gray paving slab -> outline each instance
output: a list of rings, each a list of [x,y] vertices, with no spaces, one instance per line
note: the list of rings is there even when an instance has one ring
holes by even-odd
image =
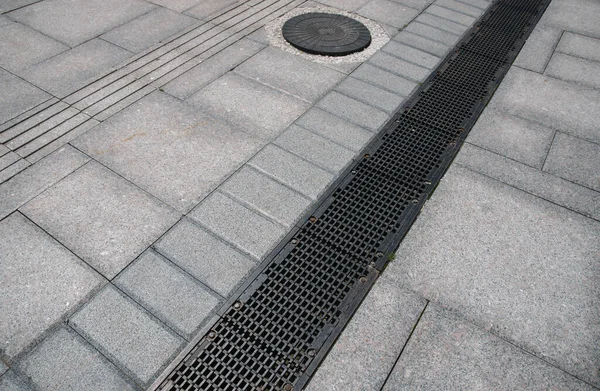
[[[273,177],[297,191],[309,197],[314,200],[323,192],[328,184],[332,181],[334,176],[330,173],[276,146],[269,144],[250,161],[249,164]]]
[[[469,28],[469,27],[432,14],[427,13],[423,13],[417,17],[414,21],[445,31],[450,32],[459,36],[464,34]]]
[[[94,39],[31,67],[19,73],[26,80],[57,97],[62,98],[94,81],[105,74],[112,68],[123,62],[133,54],[122,48],[100,39]]]
[[[264,27],[261,27],[252,33],[246,36],[246,38],[256,42],[261,43],[265,45],[268,45],[269,43],[266,31]]]
[[[0,16],[0,27],[4,26],[5,25],[13,23],[13,21],[5,16],[1,15]]]
[[[286,128],[309,107],[308,103],[295,97],[272,88],[266,85],[233,73],[229,73],[221,77],[190,97],[187,101],[217,117],[225,119],[254,135],[268,140],[274,138]]]
[[[224,11],[236,5],[240,1],[236,0],[205,0],[196,3],[197,5],[187,10],[186,13],[196,18],[200,19],[209,20],[213,17],[217,16]]]
[[[49,189],[25,205],[20,210],[97,270],[110,279],[118,273],[178,220],[180,216],[177,212],[97,163],[90,162]]]
[[[536,27],[527,40],[516,59],[513,65],[539,73],[543,73],[550,59],[563,32],[562,30],[540,24]]]
[[[27,391],[31,390],[13,371],[9,371],[0,377],[0,388],[4,391]]]
[[[455,34],[432,27],[431,26],[416,22],[412,22],[403,31],[409,32],[422,37],[427,38],[431,40],[436,41],[451,47],[455,46],[459,40],[461,36]]]
[[[372,0],[357,10],[356,13],[367,18],[389,25],[396,28],[402,28],[417,16],[421,12],[419,10],[386,0]]]
[[[422,10],[428,6],[432,3],[433,3],[433,0],[390,0],[392,1],[415,9]]]
[[[0,377],[9,370],[9,368],[4,361],[0,360]]]
[[[0,156],[2,156],[10,152],[10,149],[5,146],[2,144],[0,144]]]
[[[416,82],[401,77],[365,62],[350,75],[354,77],[382,88],[401,96],[408,96],[415,90],[418,85]]]
[[[438,0],[434,3],[438,6],[445,8],[465,14],[477,18],[484,12],[482,8],[479,8],[459,1],[453,0]],[[488,5],[483,5],[484,10]]]
[[[421,50],[427,53],[440,57],[444,57],[448,52],[450,50],[450,46],[439,42],[433,41],[427,38],[411,33],[407,31],[403,30],[394,37],[392,42],[399,42],[408,46],[416,48]],[[385,51],[385,47],[381,50]]]
[[[41,343],[31,352],[19,362],[18,366],[21,372],[25,374],[40,390],[78,390],[101,391],[129,391],[138,389],[131,380],[127,379],[118,369],[80,336],[71,330],[61,327]]]
[[[397,251],[397,258],[385,269],[392,279],[432,301],[462,314],[469,320],[569,373],[595,385],[600,384],[600,378],[597,369],[600,362],[600,347],[595,343],[600,337],[600,315],[595,304],[600,296],[599,271],[600,223],[461,167],[453,166],[449,170]]]
[[[489,150],[539,169],[542,168],[554,136],[555,131],[539,124],[503,113],[490,108],[484,111],[467,137],[467,142],[474,144]]]
[[[82,0],[75,3],[71,0],[50,0],[36,3],[9,13],[11,18],[63,43],[73,47],[87,41],[154,9],[156,6],[141,0]]]
[[[214,236],[187,219],[184,219],[155,244],[155,249],[210,288],[224,297],[228,297],[237,286],[251,271],[256,265],[255,261]]]
[[[281,238],[287,233],[286,229],[245,206],[235,201],[231,198],[221,193],[215,192],[208,197],[193,210],[188,216],[227,241],[233,244],[258,260],[262,260],[278,243]]]
[[[341,118],[315,107],[313,107],[306,112],[303,116],[298,119],[295,123],[307,129],[339,144],[353,151],[360,151],[373,136],[373,133],[355,125]]]
[[[93,291],[105,281],[100,276],[52,238],[19,213],[15,213],[0,222],[0,232],[2,239],[0,246],[0,258],[3,264],[0,276],[2,289],[2,309],[3,315],[0,319],[0,327],[1,349],[9,358],[13,358],[39,339],[46,330],[72,310]]]
[[[350,121],[358,125],[373,131],[378,130],[388,119],[388,115],[380,110],[334,91],[332,91],[317,103],[317,107]]]
[[[431,70],[414,64],[400,59],[396,57],[383,52],[378,52],[371,57],[368,61],[369,63],[386,70],[413,81],[420,82],[424,81],[428,77],[431,72]]]
[[[0,123],[3,123],[13,118],[50,98],[50,95],[36,87],[17,77],[1,69],[0,70]]]
[[[546,69],[545,74],[552,77],[567,81],[576,83],[597,89],[600,89],[600,62],[591,61],[584,59],[560,53],[555,53],[549,63]]]
[[[229,175],[259,150],[263,144],[260,140],[200,112],[195,108],[180,101],[166,94],[155,92],[107,120],[93,130],[81,136],[73,142],[76,147],[98,160],[136,184],[180,211],[187,212],[196,205],[222,182]]]
[[[69,49],[67,46],[28,27],[17,23],[12,23],[0,27],[0,66],[5,69],[12,72],[20,71],[28,67]]]
[[[474,6],[483,10],[487,9],[491,4],[493,2],[491,2],[487,0],[459,0],[460,2]]]
[[[108,285],[101,291],[85,306],[81,310],[71,317],[69,324],[101,352],[124,370],[142,386],[147,386],[174,357],[185,341],[167,328],[138,305],[111,285]]]
[[[196,19],[161,7],[141,16],[102,35],[101,38],[128,50],[134,53],[138,53],[161,41],[177,33],[192,24],[198,22]]]
[[[4,169],[0,171],[0,183],[8,180],[30,166],[30,163],[24,159],[21,159],[16,161],[12,164]]]
[[[7,153],[7,154],[0,156],[0,171],[2,171],[20,159],[20,156],[12,152]]]
[[[528,119],[575,136],[596,142],[600,142],[600,134],[597,130],[600,126],[600,91],[594,90],[518,68],[513,66],[507,74],[491,100],[489,106],[523,118]]]
[[[128,267],[115,279],[114,283],[137,302],[186,339],[191,340],[206,319],[217,306],[221,298],[212,293],[208,289],[179,268],[152,251],[147,251]]]
[[[240,171],[235,174],[226,182],[219,187],[219,190],[226,193],[284,225],[290,227],[294,225],[298,219],[307,209],[311,203],[309,199],[291,189],[248,166],[244,166]]]
[[[0,219],[5,217],[52,185],[60,180],[87,162],[89,158],[71,146],[66,146],[59,149],[42,161],[21,172],[4,183],[0,184],[0,198],[2,201],[0,204]]]
[[[592,391],[594,388],[537,358],[532,356],[492,334],[481,329],[430,303],[422,317],[383,390],[420,390],[443,389],[486,390],[499,389],[540,390],[544,389],[577,390],[585,390]]]
[[[307,390],[377,390],[381,388],[401,351],[426,304],[425,300],[408,291],[401,289],[389,279],[382,277],[377,280],[374,286],[346,327],[308,385]]]
[[[344,10],[349,11],[354,11],[361,7],[371,0],[319,0],[318,2],[324,5]]]
[[[21,7],[23,7],[36,2],[40,0],[0,0],[0,13],[5,13]]]
[[[148,0],[150,2],[161,6],[181,13],[182,12],[193,7],[204,0]]]
[[[593,38],[565,31],[562,36],[556,48],[556,51],[562,53],[595,61],[600,62],[600,39]]]
[[[351,162],[355,155],[355,152],[332,142],[308,130],[296,125],[292,125],[279,137],[273,143],[299,156],[333,172],[340,172]]]
[[[465,26],[471,26],[475,22],[476,18],[472,16],[446,8],[434,4],[427,8],[426,13],[428,13],[439,17],[448,20],[461,24]]]
[[[414,64],[430,69],[435,68],[441,60],[440,56],[435,56],[424,51],[418,49],[392,40],[382,47],[382,51],[390,54]]]
[[[315,102],[347,75],[312,61],[306,60],[298,56],[274,47],[267,47],[236,68],[236,72],[245,76],[276,88],[311,102]]]
[[[600,24],[597,23],[600,10],[600,4],[594,0],[553,0],[545,12],[539,23],[564,30],[600,38]]]
[[[335,90],[343,94],[373,106],[384,111],[389,114],[393,113],[407,98],[387,91],[373,85],[352,77],[348,77],[336,86]]]
[[[495,178],[505,183],[592,218],[600,221],[600,193],[566,180],[488,151],[473,145],[465,144],[456,158],[455,162],[490,177]]]
[[[583,140],[558,132],[548,154],[548,157],[544,166],[544,170],[566,179],[570,180],[600,192],[600,151],[600,145]]]

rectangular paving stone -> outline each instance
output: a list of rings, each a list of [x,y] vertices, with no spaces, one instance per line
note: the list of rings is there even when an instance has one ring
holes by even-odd
[[[414,64],[430,69],[434,68],[441,62],[441,58],[430,54],[424,51],[403,44],[392,40],[382,47],[382,51],[390,54]]]
[[[233,73],[229,73],[221,77],[190,97],[187,101],[215,116],[224,119],[257,136],[268,140],[274,138],[286,128],[309,107],[309,103],[255,81]]]
[[[491,2],[487,0],[457,0],[459,1],[466,4],[485,10],[491,5]]]
[[[111,279],[117,274],[178,220],[180,215],[174,210],[97,163],[90,162],[49,189],[21,208],[24,213],[102,274]]]
[[[547,160],[544,166],[544,170],[600,192],[600,145],[583,140],[558,132],[549,151]]]
[[[540,73],[543,73],[550,59],[563,32],[559,29],[542,25],[538,25],[531,34],[515,60],[514,65],[526,69]]]
[[[115,284],[154,315],[177,332],[187,340],[191,340],[206,319],[216,307],[221,299],[189,275],[157,254],[151,251],[147,251],[121,273],[115,280]]]
[[[76,147],[93,157],[149,192],[182,212],[187,212],[196,205],[222,182],[229,175],[259,150],[264,142],[200,112],[195,108],[163,93],[155,92],[144,98],[80,137],[72,142]]]
[[[0,284],[2,288],[2,309],[3,315],[0,319],[0,333],[1,349],[6,356],[13,358],[39,339],[48,328],[58,322],[104,282],[101,276],[91,269],[55,240],[19,213],[15,213],[0,222],[0,259],[2,259],[2,272],[0,276]]]
[[[186,13],[199,19],[209,20],[212,16],[216,16],[228,9],[236,5],[239,2],[236,0],[204,0],[196,3],[197,5],[187,10]]]
[[[348,96],[378,108],[390,114],[396,111],[396,109],[408,98],[391,93],[373,85],[352,77],[348,77],[336,86],[335,90]]]
[[[27,391],[32,390],[11,370],[0,377],[0,388],[5,391]]]
[[[20,159],[20,157],[16,154],[12,152],[7,153],[7,154],[0,156],[0,171],[2,171]]]
[[[539,23],[564,30],[594,37],[600,39],[600,25],[597,17],[600,10],[600,4],[594,0],[556,0],[551,2],[541,19]]]
[[[432,3],[433,3],[433,0],[390,0],[392,1],[415,9],[422,10],[428,6]]]
[[[441,57],[444,57],[451,48],[445,44],[428,39],[418,35],[416,35],[407,31],[403,30],[396,35],[391,42],[399,42],[408,46],[416,48],[433,55]],[[381,49],[385,51],[385,46]]]
[[[438,0],[434,2],[438,6],[459,12],[465,14],[469,15],[477,19],[483,12],[482,8],[478,8],[474,6],[459,1],[453,0]],[[484,10],[488,6],[483,5]]]
[[[539,124],[506,114],[493,109],[488,108],[481,116],[467,137],[468,142],[539,169],[541,170],[553,140],[555,131]]]
[[[600,91],[587,88],[545,76],[512,66],[491,100],[489,106],[523,118],[528,119],[575,136],[596,142],[600,142],[600,134],[597,130],[600,126]]]
[[[40,0],[0,0],[0,13],[5,13],[21,7],[23,7],[36,2]]]
[[[319,3],[332,7],[348,11],[354,11],[361,7],[371,0],[320,0]]]
[[[20,159],[4,169],[0,171],[0,183],[8,180],[30,166],[30,163],[24,159]]]
[[[426,305],[426,301],[410,292],[402,289],[384,276],[376,281],[374,286],[346,327],[308,385],[307,390],[379,390],[383,385],[396,360]]]
[[[260,82],[274,87],[311,102],[315,101],[322,96],[345,77],[344,73],[338,72],[323,65],[307,60],[274,47],[267,47],[236,68],[236,72]]]
[[[138,305],[119,291],[113,285],[108,285],[85,306],[71,318],[69,324],[101,352],[119,366],[142,386],[147,386],[158,376],[160,372],[175,356],[185,341],[167,328]]]
[[[567,81],[576,83],[593,88],[600,89],[600,62],[596,62],[560,53],[555,53],[552,57],[546,69],[545,74],[552,77]]]
[[[317,107],[343,118],[347,119],[352,122],[358,125],[374,131],[379,129],[388,119],[388,115],[377,109],[334,91],[332,91],[317,103]]]
[[[28,376],[37,387],[44,390],[78,390],[101,391],[132,391],[138,389],[132,381],[128,379],[110,362],[88,343],[76,333],[69,329],[61,327],[40,344],[22,360],[18,364],[19,369]]]
[[[0,27],[4,26],[5,25],[13,23],[14,22],[5,16],[1,15],[0,16]]]
[[[394,56],[382,52],[378,52],[369,59],[369,63],[394,73],[410,80],[421,82],[427,78],[431,72],[429,69],[404,61]]]
[[[434,15],[426,13],[423,13],[417,17],[415,21],[429,26],[461,36],[469,29],[469,27]]]
[[[472,16],[459,12],[454,11],[447,8],[440,7],[434,4],[427,8],[426,13],[428,13],[453,22],[467,26],[471,26],[475,22],[476,18]]]
[[[398,28],[402,28],[421,12],[419,10],[386,0],[372,0],[357,10],[356,13],[367,18]]]
[[[72,47],[79,45],[110,30],[154,9],[156,6],[144,1],[138,0],[83,0],[79,1],[69,0],[52,0],[37,3],[11,12],[11,18]]]
[[[161,6],[175,11],[180,13],[186,10],[191,8],[204,0],[149,0],[150,2]]]
[[[600,295],[600,258],[600,222],[585,217],[459,166],[453,166],[449,170],[397,251],[397,258],[385,269],[395,281],[443,307],[459,312],[477,325],[491,331],[509,342],[594,385],[600,384],[597,368],[600,361],[600,347],[594,341],[598,339],[600,319],[595,303]]]
[[[0,360],[0,377],[9,370],[9,367],[3,362],[5,361]]]
[[[592,391],[593,388],[553,366],[523,351],[490,333],[467,322],[433,304],[429,304],[383,390],[446,389],[498,389],[555,389]]]
[[[409,96],[415,90],[418,85],[416,82],[406,79],[366,63],[356,69],[351,75],[351,76],[375,85],[401,96]]]
[[[593,38],[565,31],[562,36],[555,51],[562,53],[584,58],[590,60],[600,62],[600,39]]]
[[[222,240],[204,230],[188,219],[183,219],[154,245],[155,249],[210,288],[227,299],[237,285],[256,267],[256,262],[248,256],[238,251]]]
[[[296,124],[314,132],[347,148],[354,151],[360,151],[373,136],[373,133],[355,125],[339,117],[335,116],[314,106],[295,122]]]
[[[422,37],[427,38],[431,40],[436,41],[451,47],[455,46],[459,40],[461,36],[454,34],[417,22],[413,22],[408,25],[403,31],[409,32]]]
[[[6,182],[0,184],[0,219],[5,217],[52,185],[89,161],[89,158],[74,148],[67,145],[53,153],[43,160],[16,175]]]
[[[506,158],[473,145],[464,144],[456,158],[455,162],[477,172],[496,179],[557,204],[600,221],[600,193],[550,174]]]
[[[45,92],[31,84],[1,69],[0,70],[0,124],[6,122],[39,104],[51,98],[51,96]]]
[[[223,184],[219,188],[219,190],[226,193],[286,226],[290,227],[294,225],[303,212],[304,213],[311,204],[310,200],[286,186],[272,179],[257,171],[249,166],[244,166],[235,174]]]
[[[279,137],[273,143],[299,156],[333,172],[339,172],[345,168],[352,160],[356,156],[354,152],[330,141],[297,125],[292,125]]]
[[[324,191],[326,187],[333,179],[332,174],[276,146],[269,144],[248,163],[263,172],[264,172],[314,200]]]
[[[102,35],[101,38],[130,51],[134,53],[138,53],[163,40],[170,37],[190,25],[199,21],[191,17],[177,13],[165,8],[158,8],[137,18]]]
[[[221,193],[215,192],[208,197],[187,215],[222,238],[238,247],[258,260],[262,260],[278,243],[287,232],[282,226],[271,221],[254,211]]]

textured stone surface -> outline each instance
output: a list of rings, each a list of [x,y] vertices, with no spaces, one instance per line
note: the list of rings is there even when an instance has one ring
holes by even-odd
[[[39,345],[19,363],[19,369],[27,375],[36,386],[43,390],[77,390],[100,391],[132,391],[138,389],[119,372],[117,368],[75,332],[61,327]]]
[[[36,87],[17,77],[1,69],[0,70],[0,124],[1,124],[15,117],[42,102],[50,98],[50,95]]]
[[[379,129],[388,119],[388,115],[380,110],[334,91],[328,94],[321,100],[317,103],[317,107],[343,118],[347,119],[352,122],[358,125],[374,131]]]
[[[320,0],[319,3],[332,7],[349,11],[354,11],[361,7],[371,0]]]
[[[554,51],[562,33],[560,29],[542,25],[538,25],[531,34],[515,60],[514,65],[526,69],[534,71],[539,73],[543,73]]]
[[[363,64],[354,71],[351,75],[354,77],[382,88],[401,96],[409,96],[418,85],[416,82],[406,79],[384,70],[373,66],[369,64]]]
[[[365,17],[400,29],[410,22],[413,18],[419,14],[419,10],[386,0],[372,0],[356,11],[358,14]]]
[[[427,8],[426,12],[439,17],[445,19],[461,24],[465,26],[470,26],[476,21],[475,17],[451,10],[450,9],[441,7],[435,4],[434,4]]]
[[[256,265],[255,261],[241,253],[187,219],[184,219],[164,236],[155,246],[157,250],[190,274],[224,297],[228,297],[231,292]]]
[[[600,38],[600,25],[597,18],[600,11],[600,3],[594,0],[554,0],[548,7],[539,23],[547,25],[564,30],[575,32],[594,37]]]
[[[414,64],[430,69],[435,68],[442,59],[438,57],[430,54],[424,51],[415,48],[392,40],[382,47],[382,51],[393,55]]]
[[[0,377],[0,388],[4,391],[28,391],[31,389],[26,385],[14,372],[9,370],[9,371]]]
[[[600,89],[600,62],[591,61],[576,57],[559,53],[555,53],[549,63],[546,69],[545,74],[552,77],[567,81],[576,83],[593,88]]]
[[[430,304],[425,312],[383,390],[421,390],[444,389],[484,390],[501,389],[539,390],[545,389],[593,391],[593,388],[560,370],[532,356],[501,339],[445,311],[434,305]]]
[[[600,347],[595,343],[600,337],[600,315],[595,304],[600,297],[600,250],[600,223],[455,165],[449,170],[397,251],[397,258],[385,269],[392,279],[436,303],[459,312],[476,324],[492,331],[508,341],[593,384],[600,384],[597,368],[600,362]]]
[[[483,12],[482,9],[465,3],[460,1],[452,0],[438,0],[434,3],[438,6],[446,8],[469,15],[476,18],[480,16]]]
[[[149,0],[150,2],[161,6],[178,12],[182,12],[186,10],[191,8],[197,4],[205,0]]]
[[[393,38],[393,42],[397,42],[396,41],[421,50],[428,53],[441,57],[445,56],[450,49],[448,45],[443,43],[434,41],[429,39],[409,32],[404,30],[399,33]]]
[[[454,46],[458,41],[460,37],[458,35],[454,34],[420,23],[410,23],[403,31],[409,32],[414,34],[420,36],[427,38],[431,40],[439,42],[448,46]]]
[[[578,57],[585,58],[589,60],[600,62],[600,39],[597,39],[565,31],[563,34],[556,49],[556,51]]]
[[[400,59],[394,56],[379,52],[374,55],[369,59],[369,63],[394,73],[410,80],[421,82],[427,78],[431,72],[429,69],[422,67]]]
[[[407,98],[387,91],[373,85],[352,77],[348,77],[339,84],[334,90],[360,101],[367,103],[390,114],[396,111],[400,104],[406,100]]]
[[[189,211],[222,182],[224,178],[240,166],[262,146],[262,142],[251,136],[200,112],[195,108],[180,101],[166,94],[155,92],[134,104],[74,141],[77,147],[157,197],[183,212]]]
[[[0,360],[0,377],[9,370],[9,367],[3,362],[5,361]]]
[[[445,31],[458,35],[461,35],[469,29],[469,27],[462,24],[451,21],[438,16],[427,13],[423,13],[414,20],[417,22]]]
[[[27,5],[30,4],[37,2],[39,0],[0,0],[0,13],[4,13]]]
[[[202,0],[204,1],[197,2],[196,6],[186,11],[186,13],[191,15],[199,19],[209,20],[212,17],[216,17],[223,12],[229,8],[234,6],[239,1],[235,0]]]
[[[101,277],[52,238],[20,214],[15,213],[0,222],[0,257],[2,264],[0,271],[0,283],[2,294],[2,315],[0,319],[0,339],[2,352],[12,358],[39,338],[48,327],[59,321],[68,311],[72,311],[80,302],[104,281]]]
[[[179,214],[167,206],[95,162],[90,163],[73,173],[21,208],[24,213],[70,249],[108,278],[112,278],[177,221]]]
[[[149,251],[143,254],[117,277],[114,282],[120,288],[162,321],[188,340],[192,338],[205,320],[218,304],[220,298],[214,295],[191,276],[153,252]]]
[[[188,215],[216,234],[250,254],[258,260],[262,259],[279,241],[287,231],[280,225],[273,222],[222,194],[215,192],[208,197]]]

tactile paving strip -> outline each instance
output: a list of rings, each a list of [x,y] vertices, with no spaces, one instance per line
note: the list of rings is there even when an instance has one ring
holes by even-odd
[[[547,0],[498,0],[411,99],[386,125],[378,136],[321,199],[316,208],[298,224],[249,281],[219,312],[220,317],[207,334],[201,337],[182,361],[175,364],[159,386],[161,390],[299,390],[305,385],[387,262],[439,180],[547,5]]]

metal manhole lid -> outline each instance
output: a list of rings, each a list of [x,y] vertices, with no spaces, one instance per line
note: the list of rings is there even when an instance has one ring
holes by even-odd
[[[283,37],[293,46],[300,50],[308,53],[333,56],[342,56],[360,51],[368,47],[371,42],[371,35],[368,29],[363,24],[358,21],[343,15],[324,13],[307,13],[292,18],[285,22],[282,28]]]

